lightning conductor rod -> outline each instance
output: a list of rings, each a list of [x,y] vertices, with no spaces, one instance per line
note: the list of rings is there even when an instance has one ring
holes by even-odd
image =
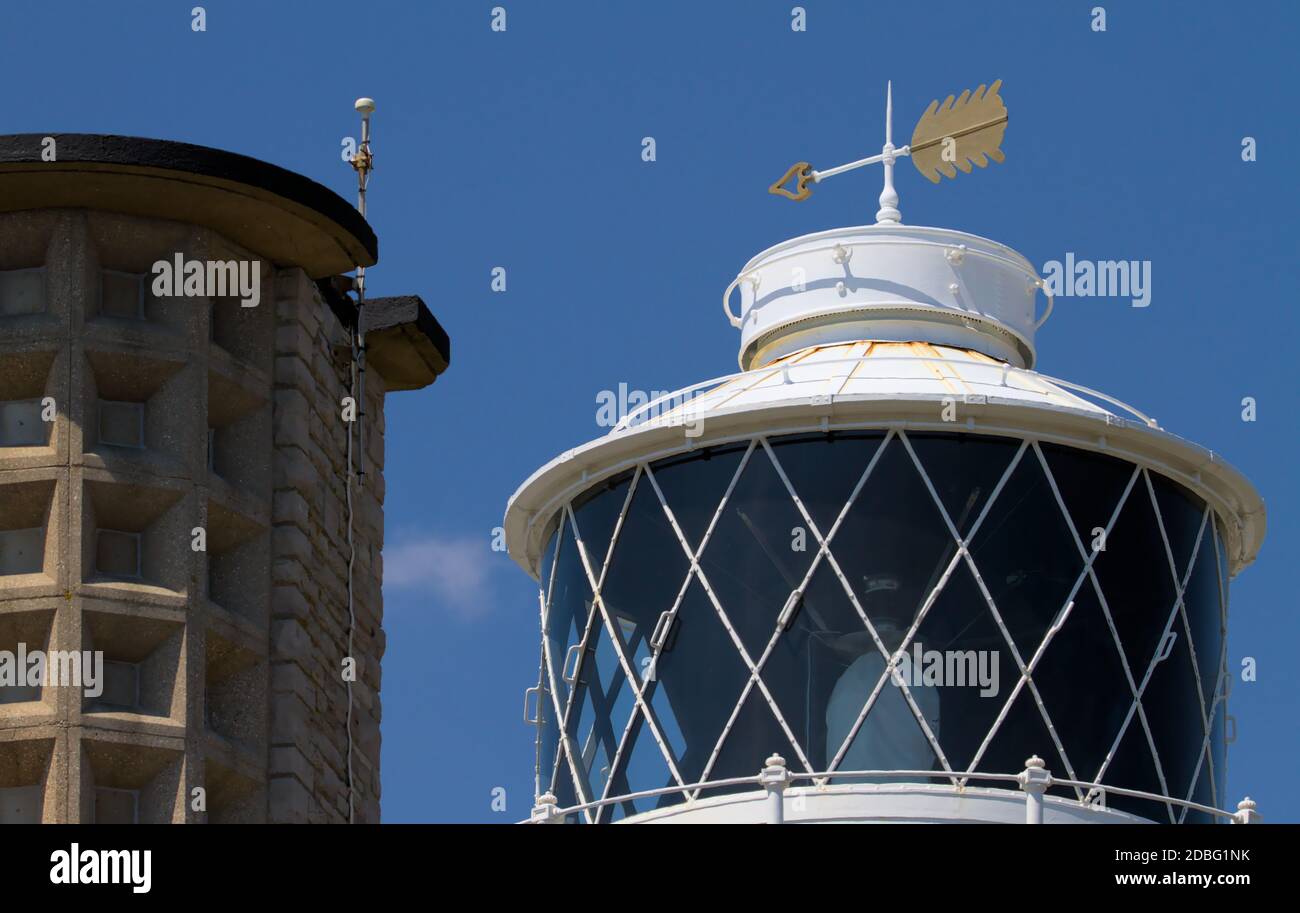
[[[354,342],[359,379],[355,405],[358,423],[358,475],[363,477],[366,456],[365,441],[365,414],[366,360],[365,331],[365,267],[359,264],[356,269],[357,317]],[[360,149],[352,158],[351,163],[358,176],[358,211],[364,219],[367,214],[367,188],[370,173],[375,165],[370,143],[370,120],[376,106],[373,98],[363,97],[356,100],[354,107],[362,116]]]
[[[355,422],[358,426],[358,465],[364,465],[365,439],[364,435],[365,367],[364,311],[365,288],[365,267],[358,263],[356,269],[357,310],[356,325],[351,331],[353,356],[352,376]],[[355,615],[355,587],[354,574],[356,557],[354,495],[353,444],[352,423],[348,423],[346,492],[348,519],[347,540],[349,551],[347,570],[348,616],[347,655],[350,659],[354,655]],[[362,137],[359,150],[352,156],[351,163],[358,174],[358,210],[364,219],[366,213],[366,193],[369,175],[373,167],[373,157],[370,147],[370,117],[375,108],[374,100],[362,97],[355,102],[355,109],[362,114]],[[347,751],[348,824],[355,823],[355,782],[353,766],[354,747],[352,733],[354,698],[351,679],[346,679],[347,697],[347,715],[346,719]],[[359,467],[354,474],[358,482],[365,473]]]

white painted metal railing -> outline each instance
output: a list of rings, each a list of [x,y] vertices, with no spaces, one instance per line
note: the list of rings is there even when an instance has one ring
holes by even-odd
[[[1085,808],[1103,808],[1106,795],[1117,795],[1187,808],[1233,824],[1252,824],[1261,822],[1256,803],[1248,797],[1239,802],[1235,812],[1172,797],[1109,785],[1054,777],[1037,756],[1027,759],[1025,770],[1017,774],[974,771],[894,770],[836,771],[815,773],[790,771],[781,755],[771,755],[756,776],[729,778],[639,791],[558,809],[556,797],[548,792],[537,798],[528,823],[539,824],[564,823],[569,817],[630,801],[684,792],[700,795],[700,791],[735,786],[752,785],[767,792],[765,823],[782,824],[785,818],[785,791],[793,782],[806,781],[821,784],[834,780],[850,781],[912,777],[922,782],[939,775],[970,780],[1015,783],[1025,794],[1027,824],[1043,824],[1044,795],[1049,788],[1061,786],[1082,790],[1085,798],[1079,801],[1060,796],[1061,801]],[[682,807],[689,807],[696,801],[688,799]],[[959,794],[965,787],[953,787]]]

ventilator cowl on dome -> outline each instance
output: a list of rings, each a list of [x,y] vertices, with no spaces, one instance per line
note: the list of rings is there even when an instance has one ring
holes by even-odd
[[[973,350],[1020,367],[1034,367],[1034,333],[1048,317],[1047,301],[1038,298],[1039,277],[1024,256],[996,242],[954,230],[886,223],[821,232],[783,242],[753,257],[731,287],[739,290],[739,314],[728,313],[741,332],[740,367],[749,370],[811,345],[863,340],[931,342]]]

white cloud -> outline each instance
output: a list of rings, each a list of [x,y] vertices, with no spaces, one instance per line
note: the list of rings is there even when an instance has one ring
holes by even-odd
[[[488,539],[449,538],[430,536],[406,541],[384,549],[384,590],[422,592],[432,596],[438,606],[466,618],[477,617],[486,614],[491,604],[488,588],[493,556]]]

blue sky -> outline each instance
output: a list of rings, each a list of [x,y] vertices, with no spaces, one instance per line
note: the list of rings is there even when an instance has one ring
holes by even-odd
[[[383,801],[386,821],[498,821],[526,816],[531,797],[532,731],[521,722],[522,692],[537,676],[537,602],[532,582],[490,543],[509,495],[533,468],[597,434],[595,395],[606,389],[666,390],[734,370],[737,339],[718,311],[719,293],[753,253],[799,233],[872,221],[880,187],[877,169],[837,178],[800,206],[767,195],[764,188],[799,158],[827,167],[879,151],[885,79],[894,79],[896,128],[904,139],[928,102],[1000,77],[1010,114],[1003,163],[934,187],[903,162],[898,180],[904,222],[967,230],[1014,246],[1038,266],[1073,251],[1077,258],[1152,261],[1152,305],[1093,298],[1063,299],[1037,341],[1041,370],[1115,394],[1234,463],[1258,485],[1271,511],[1261,557],[1232,586],[1230,660],[1258,659],[1258,682],[1237,682],[1230,707],[1240,734],[1228,757],[1231,802],[1249,792],[1268,820],[1300,820],[1292,771],[1300,746],[1294,654],[1300,633],[1290,569],[1297,547],[1295,296],[1297,181],[1289,157],[1300,142],[1292,106],[1299,11],[1294,4],[1107,3],[1107,32],[1090,30],[1091,2],[877,3],[806,0],[808,31],[791,32],[791,0],[620,3],[506,0],[508,31],[489,30],[491,2],[207,2],[207,32],[192,33],[188,2],[82,3],[8,1],[0,64],[8,92],[3,132],[106,132],[182,140],[242,152],[306,174],[352,199],[355,176],[339,157],[341,139],[358,132],[351,100],[365,94],[378,100],[369,216],[381,240],[381,263],[368,274],[371,294],[420,293],[453,338],[453,368],[431,389],[389,398]],[[1244,396],[1258,399],[1258,422],[1240,420]],[[507,292],[490,291],[491,269],[507,268]],[[1241,162],[1244,136],[1257,138],[1258,162]],[[640,160],[643,136],[657,140],[657,162]],[[496,786],[506,788],[507,812],[489,807]]]

